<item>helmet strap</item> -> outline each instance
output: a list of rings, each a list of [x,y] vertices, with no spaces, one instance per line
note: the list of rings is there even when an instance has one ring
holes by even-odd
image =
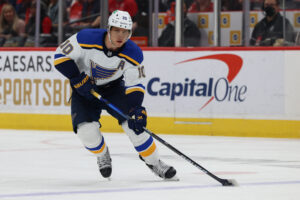
[[[111,38],[110,31],[111,27],[109,25],[108,30],[108,37],[109,41],[113,47],[116,47],[112,41]]]

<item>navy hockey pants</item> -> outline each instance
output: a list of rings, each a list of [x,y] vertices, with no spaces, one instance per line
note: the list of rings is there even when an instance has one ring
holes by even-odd
[[[71,100],[71,112],[73,128],[74,132],[77,133],[77,127],[79,123],[88,122],[99,121],[101,115],[101,111],[104,109],[111,115],[118,120],[120,124],[126,120],[120,115],[115,111],[110,108],[104,103],[95,98],[93,101],[89,101],[82,96],[79,95],[76,91],[76,89],[72,88],[73,90]],[[128,114],[129,110],[125,93],[125,89],[121,81],[117,80],[104,86],[101,86],[97,88],[100,95],[121,110],[123,113]]]

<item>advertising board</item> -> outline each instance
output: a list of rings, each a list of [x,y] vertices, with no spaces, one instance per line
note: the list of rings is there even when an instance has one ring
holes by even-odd
[[[169,49],[146,49],[144,53],[144,63],[146,75],[144,82],[146,89],[144,104],[148,113],[149,128],[159,133],[182,134],[245,136],[274,137],[300,137],[300,95],[298,91],[300,86],[298,61],[300,50],[296,49],[289,50],[281,49],[270,50],[237,49],[232,48],[216,50],[191,49],[187,48]],[[32,50],[23,51],[17,49],[8,51],[0,50],[0,128],[27,129],[72,130],[70,118],[70,99],[71,91],[68,80],[59,73],[53,66],[53,55],[54,49]],[[102,131],[115,132],[122,131],[113,118],[104,113],[100,120],[104,125]]]

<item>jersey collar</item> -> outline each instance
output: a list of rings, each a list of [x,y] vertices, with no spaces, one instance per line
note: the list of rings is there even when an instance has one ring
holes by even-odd
[[[115,51],[110,50],[106,47],[105,42],[105,38],[108,33],[106,31],[103,38],[103,50],[106,56],[109,57],[117,56],[123,49],[126,43],[124,43],[124,45],[117,50]]]

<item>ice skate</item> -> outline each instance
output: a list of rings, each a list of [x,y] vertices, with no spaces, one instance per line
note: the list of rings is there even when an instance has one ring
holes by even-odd
[[[139,156],[141,160],[145,162],[146,164],[151,170],[154,174],[166,180],[172,180],[176,181],[180,180],[174,175],[176,175],[176,171],[175,168],[164,163],[163,161],[159,160],[157,165],[153,165],[147,164],[141,156]]]
[[[108,178],[111,176],[112,170],[112,166],[111,159],[108,148],[106,152],[104,155],[97,157],[97,163],[99,167],[99,170],[101,174],[104,178]]]

